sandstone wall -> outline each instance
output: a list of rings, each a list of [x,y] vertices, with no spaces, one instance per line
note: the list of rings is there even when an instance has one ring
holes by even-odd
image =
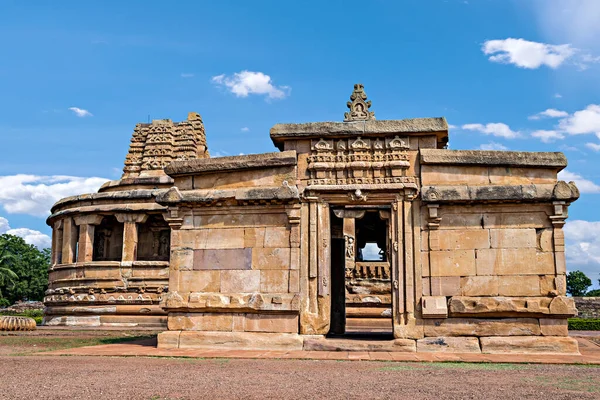
[[[600,319],[600,297],[574,297],[574,300],[579,313],[578,314],[578,318],[593,319]]]

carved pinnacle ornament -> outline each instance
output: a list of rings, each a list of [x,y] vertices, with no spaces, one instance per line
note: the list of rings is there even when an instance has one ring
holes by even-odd
[[[371,100],[367,101],[367,96],[364,90],[364,86],[361,84],[354,84],[354,90],[350,97],[351,101],[347,102],[347,106],[351,111],[344,113],[344,122],[359,121],[374,120],[375,118],[374,112],[368,110],[371,106]]]

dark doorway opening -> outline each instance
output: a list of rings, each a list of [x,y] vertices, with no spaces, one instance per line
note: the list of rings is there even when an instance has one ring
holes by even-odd
[[[391,291],[391,275],[389,257],[389,221],[386,217],[386,209],[371,208],[367,209],[345,209],[341,212],[332,212],[331,223],[332,241],[331,258],[332,295],[330,336],[342,336],[354,338],[376,338],[389,339],[393,337]]]

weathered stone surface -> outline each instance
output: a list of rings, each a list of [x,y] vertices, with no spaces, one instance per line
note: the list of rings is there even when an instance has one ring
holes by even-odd
[[[505,151],[456,150],[423,149],[420,154],[420,160],[422,164],[448,164],[469,165],[520,166],[539,167],[557,170],[567,166],[567,160],[563,153],[555,152],[527,152]]]
[[[202,249],[194,251],[194,257],[193,266],[194,270],[247,270],[252,268],[252,248],[236,248],[234,249]]]
[[[256,292],[260,290],[260,271],[256,270],[223,270],[221,273],[221,293],[239,293]]]
[[[539,323],[540,321],[541,334],[545,336],[568,336],[568,320],[565,318],[560,319],[552,318],[540,318]]]
[[[196,313],[192,314],[170,313],[168,320],[168,329],[174,331],[180,330],[201,331],[221,331],[228,332],[232,331],[233,323],[233,314],[227,313]]]
[[[184,349],[188,348],[207,349],[257,350],[302,350],[303,344],[303,340],[300,335],[291,333],[275,333],[253,332],[212,332],[190,331],[182,331],[179,337],[179,344],[178,348]]]
[[[577,316],[577,310],[575,306],[575,302],[572,297],[558,296],[551,300],[549,308],[550,314],[556,315],[569,316]]]
[[[444,276],[444,277],[430,277],[431,287],[431,296],[453,296],[461,294],[461,278],[458,276],[452,276],[448,277]]]
[[[535,248],[537,243],[536,238],[536,231],[533,229],[490,229],[491,247],[494,248]]]
[[[499,277],[495,276],[471,276],[469,277],[464,277],[460,278],[460,295],[467,296],[498,296],[499,292]]]
[[[475,252],[474,250],[450,250],[446,251],[430,251],[430,262],[431,276],[463,276],[476,275]]]
[[[417,352],[440,352],[463,353],[479,353],[481,352],[478,338],[474,337],[449,337],[427,337],[426,338],[417,340]]]
[[[290,263],[290,248],[255,248],[252,252],[252,268],[255,269],[289,269]]]
[[[411,339],[396,339],[385,341],[378,340],[376,341],[355,341],[351,343],[344,339],[325,338],[321,336],[313,337],[308,336],[304,340],[304,351],[358,351],[381,352],[416,352],[416,341]]]
[[[244,330],[248,332],[262,332],[285,333],[298,333],[298,315],[284,314],[246,314],[244,325]]]
[[[422,314],[423,318],[444,318],[448,316],[448,311],[447,304],[445,296],[422,296]]]
[[[424,333],[426,337],[447,336],[516,336],[541,335],[539,319],[529,318],[513,318],[491,319],[467,318],[449,318],[447,319],[430,319],[424,321]]]
[[[221,285],[219,271],[181,271],[179,274],[179,282],[180,288],[184,288],[186,291],[195,292],[219,292]]]
[[[553,299],[541,297],[536,298],[522,297],[468,297],[454,296],[449,301],[449,313],[452,315],[466,315],[487,316],[506,316],[524,314],[550,314],[549,307],[550,303]]]
[[[289,271],[285,270],[262,270],[260,273],[260,289],[262,293],[284,293],[288,292],[289,282]]]
[[[499,283],[499,296],[536,296],[540,294],[540,281],[538,275],[517,275],[513,276],[502,276],[498,277]]]
[[[525,354],[579,354],[577,339],[566,337],[562,337],[540,336],[536,337],[530,336],[512,336],[508,337],[480,337],[481,347],[482,353],[499,354],[521,353]]]
[[[459,230],[445,230],[439,237],[439,250],[453,250],[488,249],[490,246],[490,242],[489,231],[484,229],[478,230],[468,230],[463,229]],[[535,231],[534,233],[534,239],[535,237]]]
[[[176,161],[171,163],[165,170],[168,175],[173,176],[196,174],[210,172],[222,172],[230,170],[237,170],[259,168],[269,168],[292,165],[296,165],[296,151],[285,151],[283,152],[243,155],[239,156],[232,156],[213,158],[197,159],[185,161]]]

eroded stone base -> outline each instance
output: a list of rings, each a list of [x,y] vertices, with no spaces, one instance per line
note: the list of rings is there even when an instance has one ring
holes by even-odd
[[[577,340],[569,337],[554,337],[548,336],[544,337],[526,336],[516,336],[512,337],[484,337],[480,338],[482,353],[499,354],[580,354]]]
[[[204,349],[259,350],[284,350],[288,351],[297,350],[302,350],[303,346],[303,337],[297,334],[287,333],[237,332],[186,331],[169,331],[158,334],[158,348]]]
[[[136,327],[166,329],[167,325],[167,316],[153,315],[63,315],[46,315],[43,320],[43,325],[48,326],[94,327],[102,328],[119,327],[127,328]]]

